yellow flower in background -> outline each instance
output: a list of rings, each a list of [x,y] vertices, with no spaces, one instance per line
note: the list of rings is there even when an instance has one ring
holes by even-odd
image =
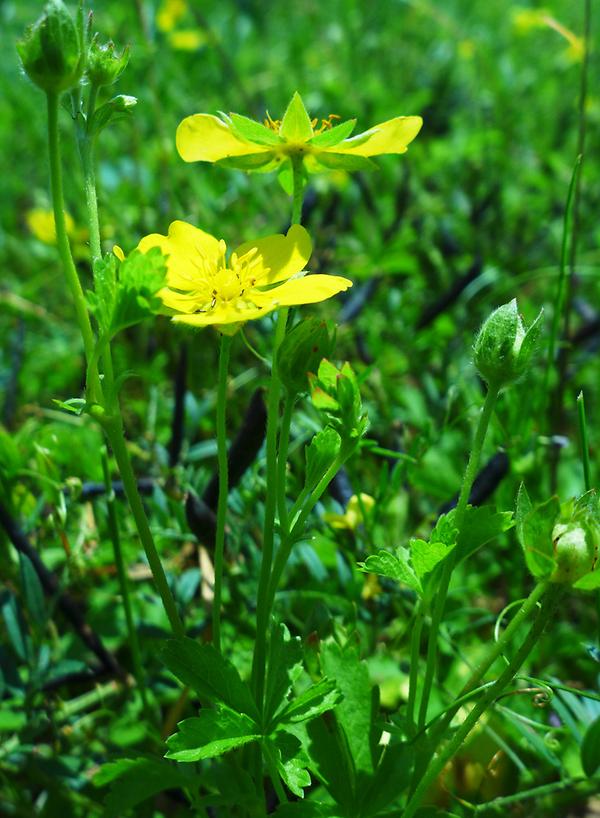
[[[334,170],[355,170],[374,167],[369,157],[385,154],[401,154],[406,152],[408,144],[416,137],[422,126],[422,119],[418,116],[401,116],[379,124],[357,136],[351,136],[356,123],[354,119],[335,125],[332,120],[339,118],[332,115],[320,122],[309,117],[300,96],[296,91],[281,120],[274,120],[267,114],[264,124],[235,113],[218,117],[208,114],[195,114],[184,119],[178,127],[176,135],[177,150],[184,161],[218,162],[223,165],[248,171],[266,172],[276,170],[283,176],[282,183],[286,189],[290,189],[292,158],[301,158],[305,172]]]
[[[517,8],[512,10],[512,21],[515,28],[519,33],[525,34],[534,29],[545,28],[550,28],[555,31],[567,41],[569,45],[565,53],[570,60],[579,61],[583,59],[585,46],[583,38],[579,37],[553,17],[547,9],[525,9]]]
[[[47,244],[56,244],[56,236],[54,216],[52,209],[36,208],[28,210],[24,217],[28,228],[33,235],[40,241]],[[65,223],[68,236],[73,238],[75,231],[75,224],[73,219],[69,213],[64,212]]]
[[[189,51],[195,51],[206,44],[206,36],[200,28],[194,28],[196,29],[175,30],[168,33],[167,38],[170,45],[174,50]]]
[[[173,30],[178,22],[187,12],[187,4],[186,0],[164,0],[156,15],[156,24],[158,29],[163,32],[169,32]]]
[[[241,244],[228,258],[225,242],[183,221],[174,221],[169,228],[168,235],[154,234],[144,237],[137,247],[142,253],[158,246],[167,258],[167,286],[159,294],[165,305],[173,314],[173,321],[199,327],[212,325],[231,335],[246,321],[259,318],[280,307],[320,302],[352,286],[349,280],[339,276],[319,274],[305,275],[305,266],[312,252],[311,240],[306,230],[299,225],[292,226],[286,235],[279,234]]]
[[[365,493],[360,493],[360,501],[357,495],[353,495],[350,499],[345,510],[344,514],[327,513],[324,518],[334,529],[346,529],[354,532],[358,526],[364,523],[363,510],[367,515],[375,505],[375,501],[373,497]]]

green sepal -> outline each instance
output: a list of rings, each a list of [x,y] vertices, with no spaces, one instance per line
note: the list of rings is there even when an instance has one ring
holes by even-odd
[[[357,119],[351,119],[315,135],[310,141],[311,145],[322,148],[332,147],[338,144],[350,136],[356,124]]]
[[[252,143],[263,145],[275,145],[279,144],[283,141],[276,132],[257,121],[238,114],[233,113],[228,116],[231,130],[234,134],[242,139]]]
[[[111,122],[117,119],[122,118],[130,113],[132,109],[137,103],[137,98],[129,95],[117,95],[107,102],[97,108],[91,116],[88,126],[89,133],[96,135]]]
[[[275,154],[270,152],[262,152],[262,153],[228,157],[219,160],[216,164],[222,167],[240,170],[248,172],[269,170],[273,169],[273,163]]]
[[[279,135],[284,138],[287,142],[305,142],[313,137],[313,129],[310,118],[306,110],[303,102],[298,92],[295,92],[287,108],[280,125],[279,131]]]
[[[553,497],[536,507],[532,505],[523,483],[519,490],[515,517],[517,536],[522,547],[527,566],[532,575],[538,579],[548,578],[556,564],[553,557],[552,532],[560,513],[560,505],[557,497]]]
[[[313,157],[316,164],[326,170],[334,170],[351,171],[349,172],[376,170],[378,167],[375,162],[366,157],[339,153],[329,153],[321,152]]]

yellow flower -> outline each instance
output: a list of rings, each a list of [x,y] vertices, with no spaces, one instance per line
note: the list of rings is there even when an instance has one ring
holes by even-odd
[[[204,33],[200,28],[195,29],[175,30],[168,33],[168,40],[171,47],[176,50],[187,51],[196,51],[202,46],[206,44],[206,37]]]
[[[305,275],[304,268],[312,252],[311,240],[306,230],[299,225],[292,226],[286,235],[280,234],[242,244],[228,257],[225,242],[183,221],[174,221],[169,228],[168,235],[154,234],[144,237],[137,247],[142,253],[158,246],[167,258],[167,286],[159,293],[165,305],[173,314],[173,321],[199,327],[213,325],[231,335],[246,321],[259,318],[280,307],[319,302],[349,288],[353,284],[343,277],[321,274]]]
[[[291,158],[301,158],[305,171],[312,172],[327,170],[357,170],[374,166],[369,157],[384,154],[402,154],[421,129],[422,119],[418,116],[400,116],[382,123],[356,136],[351,136],[356,122],[355,118],[334,126],[332,120],[339,118],[331,115],[319,125],[318,120],[310,118],[297,91],[293,96],[281,121],[273,119],[269,116],[261,123],[234,113],[218,117],[208,114],[195,114],[184,119],[177,128],[176,143],[179,154],[187,162],[199,161],[214,162],[243,170],[265,172],[277,170],[283,175],[282,185],[290,189]]]
[[[187,4],[186,0],[164,0],[156,16],[156,24],[158,29],[164,32],[169,32],[173,30],[178,22],[187,12]]]
[[[47,244],[56,244],[56,236],[54,216],[52,209],[34,208],[26,212],[25,219],[28,227],[32,234],[40,241]],[[73,219],[69,213],[65,212],[64,214],[66,230],[69,236],[73,238],[75,231],[75,224]]]
[[[355,531],[359,525],[364,523],[363,509],[366,515],[372,510],[375,504],[374,498],[366,493],[360,493],[360,501],[358,495],[353,495],[348,502],[346,510],[344,514],[327,513],[324,518],[334,529],[346,529],[351,531]]]

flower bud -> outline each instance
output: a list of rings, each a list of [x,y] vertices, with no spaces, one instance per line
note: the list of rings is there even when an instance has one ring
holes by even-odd
[[[335,341],[335,329],[331,323],[315,318],[309,318],[299,322],[285,337],[279,349],[277,359],[277,367],[279,379],[291,396],[309,391],[308,372],[316,373],[323,358],[331,355]]]
[[[81,77],[84,66],[84,54],[82,46],[82,33],[76,25],[62,0],[49,0],[40,19],[26,30],[24,38],[17,43],[17,49],[25,70],[32,81],[44,91],[58,93],[69,89],[76,85]]]
[[[530,361],[541,325],[542,311],[527,331],[518,312],[516,298],[504,305],[495,310],[484,323],[476,339],[474,347],[474,360],[476,368],[487,383],[498,388],[517,380],[525,371]]]
[[[555,526],[552,533],[554,556],[556,566],[550,577],[551,582],[572,584],[593,570],[596,562],[597,547],[593,529],[584,524],[572,523],[560,523]]]
[[[91,43],[88,53],[86,73],[90,83],[99,87],[113,84],[123,72],[127,65],[129,58],[129,45],[120,54],[116,54],[114,42],[110,41],[106,43],[100,43],[97,33]]]

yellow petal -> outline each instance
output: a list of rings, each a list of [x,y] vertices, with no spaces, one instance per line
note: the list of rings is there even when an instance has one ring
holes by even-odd
[[[236,309],[235,306],[228,304],[221,304],[212,309],[202,312],[184,315],[177,315],[172,318],[174,322],[200,327],[212,325],[223,325],[239,323],[241,324],[249,320],[261,318],[277,307],[275,304],[262,308],[258,307],[249,307],[242,309]]]
[[[167,282],[170,287],[183,290],[193,288],[200,275],[198,264],[198,256],[211,260],[221,258],[221,246],[219,241],[211,235],[188,223],[181,221],[175,221],[170,225],[167,237],[161,234],[152,234],[142,238],[138,245],[138,249],[144,253],[153,247],[159,247],[164,255],[168,256],[167,263]]]
[[[418,134],[423,124],[422,118],[418,116],[398,117],[380,124],[369,131],[350,138],[326,150],[327,152],[349,154],[368,157],[388,153],[400,154],[406,152],[407,146]]]
[[[233,134],[228,124],[216,117],[208,114],[196,114],[186,118],[179,124],[176,134],[176,146],[181,157],[187,162],[199,161],[214,162],[230,157],[241,156],[272,150],[272,147],[248,142]]]
[[[115,244],[112,249],[112,251],[116,258],[120,260],[120,261],[124,261],[125,259],[125,255],[123,250],[120,246]]]
[[[259,267],[257,273],[256,284],[266,285],[287,279],[304,269],[312,252],[312,243],[309,233],[300,225],[292,225],[286,235],[276,234],[265,238],[247,242],[238,247],[235,252],[240,257],[256,247],[262,259],[262,268],[268,268],[268,272],[261,276]]]
[[[248,295],[257,306],[264,306],[269,309],[282,306],[292,306],[320,302],[348,289],[353,283],[349,280],[339,276],[320,274],[314,274],[300,278],[289,280],[266,292],[253,291]]]

